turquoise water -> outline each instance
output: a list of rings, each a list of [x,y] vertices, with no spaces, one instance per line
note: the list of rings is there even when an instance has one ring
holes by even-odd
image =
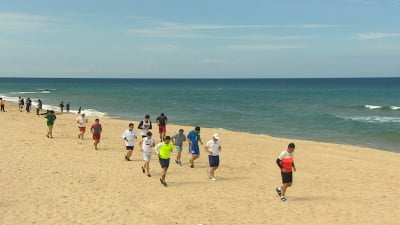
[[[400,78],[309,79],[65,79],[33,78],[0,78],[0,96],[7,100],[16,102],[19,96],[33,99],[35,103],[38,98],[42,99],[45,108],[58,110],[59,101],[71,102],[72,111],[76,112],[80,105],[87,114],[102,117],[113,117],[131,120],[141,120],[145,114],[150,114],[153,121],[162,112],[168,116],[170,123],[193,126],[198,125],[204,127],[221,128],[229,130],[296,139],[302,139],[376,148],[400,153]]]

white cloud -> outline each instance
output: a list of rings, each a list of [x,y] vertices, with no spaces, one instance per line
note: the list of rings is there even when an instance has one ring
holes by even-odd
[[[383,33],[375,32],[371,32],[369,33],[361,33],[357,34],[351,38],[354,38],[352,39],[365,40],[378,39],[385,38],[400,37],[400,33]]]
[[[51,18],[46,16],[36,15],[17,13],[1,13],[0,11],[0,30],[19,30],[34,29],[38,28],[45,27],[49,21],[54,20]]]
[[[223,47],[224,49],[231,50],[237,50],[241,51],[245,50],[252,51],[256,50],[260,51],[269,50],[276,50],[295,49],[301,49],[306,47],[302,45],[289,45],[279,44],[277,45],[232,45]]]

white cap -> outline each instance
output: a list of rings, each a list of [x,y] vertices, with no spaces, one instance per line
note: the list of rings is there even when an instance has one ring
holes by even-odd
[[[215,139],[219,140],[220,138],[218,134],[216,133],[214,133],[213,136]]]

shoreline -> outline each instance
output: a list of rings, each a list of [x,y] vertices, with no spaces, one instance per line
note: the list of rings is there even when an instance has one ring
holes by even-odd
[[[393,150],[387,149],[382,149],[362,146],[360,145],[355,145],[343,143],[339,143],[324,141],[305,139],[292,138],[277,136],[266,134],[253,133],[245,131],[241,131],[231,130],[221,127],[217,128],[205,127],[204,128],[224,131],[233,132],[252,135],[256,135],[262,137],[268,137],[282,139],[305,141],[314,142],[324,144],[331,144],[342,145],[351,147],[362,148],[380,151],[396,153],[400,153]],[[85,109],[90,111],[88,112],[85,112],[87,116],[100,118],[107,119],[121,120],[130,121],[134,121],[139,124],[140,120],[130,120],[126,118],[114,116],[113,117],[111,113],[99,111],[92,109]],[[56,111],[56,114],[73,115],[78,115],[76,110],[72,110],[69,113],[65,112],[61,113],[60,111]],[[13,107],[18,107],[17,103],[9,101],[6,102]],[[168,125],[187,127],[191,127],[192,126],[175,124],[172,123]],[[59,110],[58,106],[52,106],[47,110],[55,110],[55,109]],[[31,113],[36,113],[36,108],[38,107],[34,106],[31,108],[35,111],[31,111]],[[93,110],[95,110],[93,115],[91,112]],[[43,108],[43,112],[47,111]],[[102,116],[104,115],[111,115],[109,116]]]

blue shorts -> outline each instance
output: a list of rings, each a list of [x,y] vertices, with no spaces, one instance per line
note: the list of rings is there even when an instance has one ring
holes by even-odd
[[[219,155],[215,156],[210,155],[208,156],[209,158],[209,166],[212,167],[218,167],[219,165]]]
[[[199,155],[200,154],[200,150],[198,145],[193,145],[189,147],[189,153],[192,154]]]
[[[159,158],[159,162],[161,166],[161,168],[168,168],[169,167],[170,159],[165,159]]]
[[[282,182],[283,183],[292,183],[293,179],[292,172],[281,172]]]

